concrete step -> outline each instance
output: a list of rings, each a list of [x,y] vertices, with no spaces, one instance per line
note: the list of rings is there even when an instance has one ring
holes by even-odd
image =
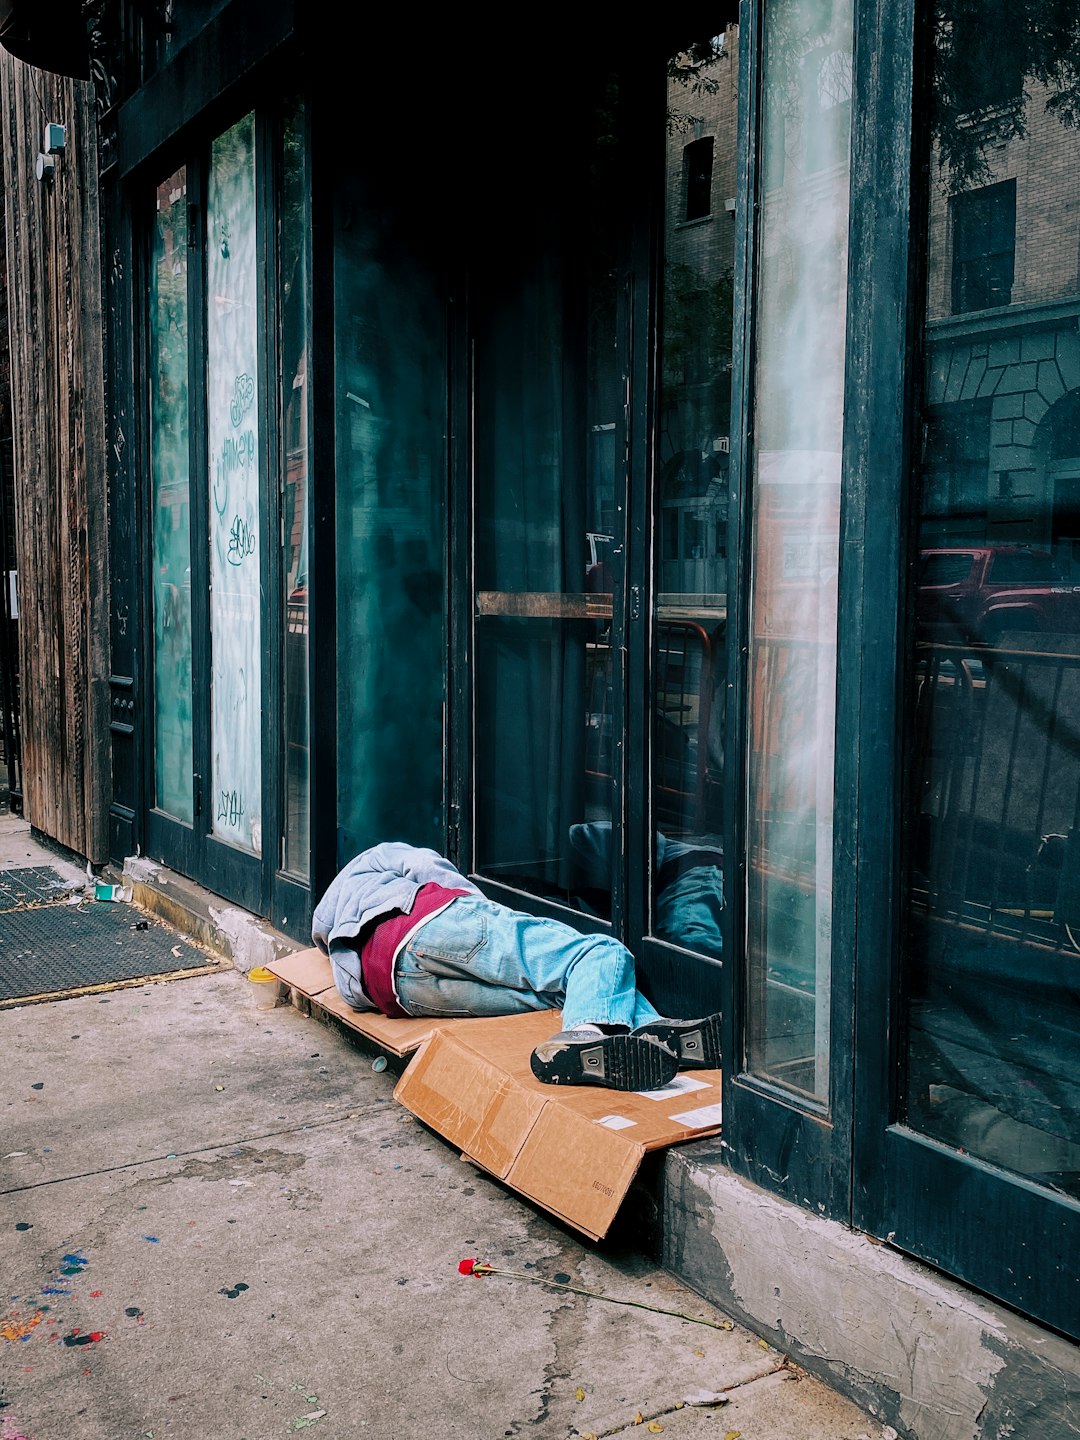
[[[244,972],[308,947],[275,929],[251,912],[225,900],[159,863],[140,857],[128,857],[124,864],[121,879],[131,889],[134,902],[165,920],[217,954],[231,961],[236,968]]]

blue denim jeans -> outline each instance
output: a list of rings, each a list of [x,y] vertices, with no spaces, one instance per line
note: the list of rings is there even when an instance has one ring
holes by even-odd
[[[544,1009],[562,1009],[564,1029],[585,1023],[638,1025],[657,1017],[657,1012],[636,988],[633,953],[611,936],[581,933],[560,921],[523,914],[481,897],[459,896],[444,910],[423,923],[412,940],[401,949],[395,967],[395,985],[400,1003],[410,1016],[469,1017],[494,1016]]]

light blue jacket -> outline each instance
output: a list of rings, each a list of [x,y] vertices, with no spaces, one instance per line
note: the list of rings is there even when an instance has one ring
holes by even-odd
[[[420,887],[431,882],[479,896],[482,892],[436,851],[399,842],[383,842],[357,855],[335,877],[314,910],[311,933],[314,943],[329,956],[338,992],[356,1009],[375,1009],[361,985],[360,956],[354,942],[364,926],[393,911],[410,913]]]

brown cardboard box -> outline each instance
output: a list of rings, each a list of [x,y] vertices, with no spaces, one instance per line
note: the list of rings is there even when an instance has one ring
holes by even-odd
[[[289,989],[394,1055],[413,1056],[393,1092],[397,1100],[484,1170],[595,1240],[605,1236],[647,1152],[718,1132],[722,1126],[719,1071],[685,1071],[661,1091],[621,1093],[596,1086],[545,1086],[530,1073],[531,1049],[561,1027],[561,1012],[548,1010],[488,1019],[392,1019],[373,1012],[355,1012],[338,995],[328,957],[314,947],[275,960],[267,966]]]
[[[487,1020],[469,1020],[435,1030],[421,1046],[396,1085],[394,1098],[502,1182],[596,1240],[605,1236],[644,1157],[650,1151],[718,1132],[722,1121],[719,1071],[683,1071],[662,1091],[622,1093],[596,1086],[547,1086],[532,1076],[529,1060],[533,1046],[560,1028],[560,1013],[547,1011]]]

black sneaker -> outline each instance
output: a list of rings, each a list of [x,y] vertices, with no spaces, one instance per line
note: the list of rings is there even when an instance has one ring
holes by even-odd
[[[721,1054],[721,1014],[717,1012],[708,1016],[686,1020],[662,1018],[642,1024],[633,1031],[634,1035],[653,1037],[672,1049],[679,1057],[680,1069],[719,1069]]]
[[[534,1048],[531,1058],[531,1070],[543,1083],[571,1085],[598,1085],[621,1091],[633,1091],[658,1089],[669,1083],[678,1072],[679,1060],[675,1051],[651,1035],[630,1032],[606,1034],[580,1030],[560,1031]]]

